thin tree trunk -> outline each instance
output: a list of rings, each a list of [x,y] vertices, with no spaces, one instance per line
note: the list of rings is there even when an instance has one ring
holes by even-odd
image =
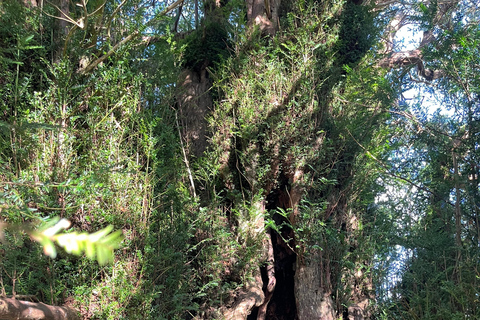
[[[195,28],[198,28],[199,24],[199,12],[198,7],[199,9],[198,0],[195,0],[194,5],[194,14],[195,24]]]
[[[455,188],[456,192],[455,211],[455,226],[456,234],[455,238],[457,247],[459,251],[458,254],[458,259],[460,256],[460,248],[462,247],[461,234],[461,211],[460,204],[461,196],[459,182],[459,173],[457,161],[457,157],[455,151],[452,151],[452,155],[454,170]]]

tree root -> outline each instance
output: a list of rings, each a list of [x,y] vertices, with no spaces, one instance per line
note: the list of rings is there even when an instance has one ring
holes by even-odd
[[[0,319],[7,320],[80,320],[76,310],[68,307],[56,306],[52,306],[41,303],[37,303],[26,301],[17,300],[9,298],[0,298]]]
[[[267,252],[267,263],[266,270],[268,282],[265,291],[265,298],[263,304],[259,308],[257,316],[257,320],[265,320],[268,304],[273,295],[274,290],[276,285],[275,270],[275,266],[274,253],[271,236],[271,228],[267,232],[266,242]]]

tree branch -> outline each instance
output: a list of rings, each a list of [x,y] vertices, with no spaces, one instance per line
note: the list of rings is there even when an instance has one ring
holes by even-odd
[[[380,60],[378,64],[380,67],[385,68],[394,69],[404,67],[416,66],[419,75],[429,81],[435,80],[443,77],[446,73],[442,70],[438,70],[426,69],[423,63],[421,50],[415,49],[416,50],[411,50],[391,53],[386,57]]]
[[[403,51],[399,52],[393,52],[393,39],[400,28],[404,26],[409,17],[408,17],[404,11],[400,10],[392,21],[387,29],[386,50],[387,57],[381,59],[378,65],[384,68],[396,68],[417,66],[418,75],[429,81],[435,80],[445,76],[445,70],[438,70],[426,69],[424,65],[421,49],[428,45],[436,40],[433,31],[433,26],[439,26],[445,29],[451,28],[450,23],[449,14],[459,1],[457,0],[441,0],[437,2],[438,8],[433,19],[432,24],[428,30],[424,30],[422,38],[418,48],[414,50]],[[400,3],[395,0],[391,1],[387,0],[383,1],[376,1],[376,8],[382,8]],[[429,5],[428,0],[423,3]]]
[[[101,63],[116,52],[121,46],[136,38],[140,33],[136,31],[131,34],[118,43],[111,49],[105,54],[99,58],[93,61],[83,68],[78,69],[76,73],[85,74],[91,71],[95,68]]]

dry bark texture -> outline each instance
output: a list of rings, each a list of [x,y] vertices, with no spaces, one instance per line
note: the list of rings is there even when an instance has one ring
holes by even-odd
[[[422,59],[422,55],[421,50],[415,49],[417,50],[413,50],[391,53],[388,57],[381,59],[378,66],[385,68],[398,68],[412,66],[417,66],[418,74],[428,81],[431,81],[443,77],[444,73],[442,70],[433,70],[425,68]]]
[[[37,5],[38,5],[36,0],[23,0],[24,5],[28,7],[37,7]]]
[[[370,273],[365,274],[365,269],[358,267],[350,275],[346,285],[350,287],[351,297],[351,303],[348,307],[348,320],[360,320],[369,319],[371,315],[369,308],[370,301],[374,301],[374,291],[372,274]],[[359,228],[359,221],[355,214],[350,211],[345,220],[348,222],[346,227],[349,234],[354,234],[358,232]],[[356,250],[357,244],[355,239],[349,239],[350,249],[352,251]],[[371,261],[365,260],[360,263],[366,265],[371,264]]]
[[[26,301],[22,301],[9,298],[0,298],[0,319],[5,320],[81,320],[75,310],[68,307],[54,306],[47,305],[43,303],[35,303]]]
[[[59,4],[58,5],[61,11],[59,15],[60,19],[59,20],[59,24],[61,35],[64,36],[68,34],[69,24],[68,20],[68,16],[70,16],[70,1],[68,0],[59,0]]]
[[[257,320],[265,320],[266,318],[268,305],[273,295],[274,290],[276,285],[275,270],[275,264],[274,251],[272,243],[271,234],[272,230],[268,230],[267,235],[264,246],[267,251],[267,262],[266,268],[267,278],[267,282],[265,290],[265,298],[263,304],[259,308],[257,316]]]
[[[245,320],[251,313],[254,308],[259,307],[261,310],[264,305],[265,311],[272,293],[275,286],[275,282],[273,266],[273,250],[271,242],[271,238],[264,239],[264,246],[265,250],[264,254],[268,264],[271,266],[271,273],[269,273],[269,282],[267,286],[266,295],[263,290],[263,283],[260,268],[257,269],[254,275],[254,281],[249,282],[244,290],[240,292],[235,301],[234,305],[230,308],[223,310],[223,316],[228,320]],[[250,230],[255,233],[254,236],[259,236],[263,232],[265,222],[263,217],[265,210],[265,201],[255,202],[255,206],[259,212],[259,218],[255,221],[254,230]],[[259,311],[257,319],[266,319],[261,316]]]
[[[445,76],[444,70],[434,70],[425,68],[422,55],[422,49],[428,45],[434,43],[436,39],[433,31],[435,26],[445,30],[449,30],[453,28],[451,21],[452,16],[459,1],[455,0],[447,0],[445,1],[435,1],[436,8],[435,15],[432,20],[429,29],[423,31],[422,39],[417,49],[397,52],[394,52],[393,40],[397,32],[404,26],[411,22],[408,18],[406,11],[399,11],[397,15],[391,22],[386,31],[385,48],[384,53],[388,56],[379,61],[379,66],[385,68],[399,68],[413,66],[417,66],[418,75],[428,81],[436,80]],[[397,1],[376,1],[376,5],[378,9],[386,7],[396,3]],[[433,5],[433,2],[428,1],[424,4],[428,6]]]

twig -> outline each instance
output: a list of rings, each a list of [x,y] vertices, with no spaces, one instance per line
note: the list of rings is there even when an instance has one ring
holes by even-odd
[[[115,15],[119,12],[122,7],[127,1],[128,0],[123,0],[117,7],[111,15],[106,29],[107,29],[107,34],[110,39],[111,25],[111,24]]]

